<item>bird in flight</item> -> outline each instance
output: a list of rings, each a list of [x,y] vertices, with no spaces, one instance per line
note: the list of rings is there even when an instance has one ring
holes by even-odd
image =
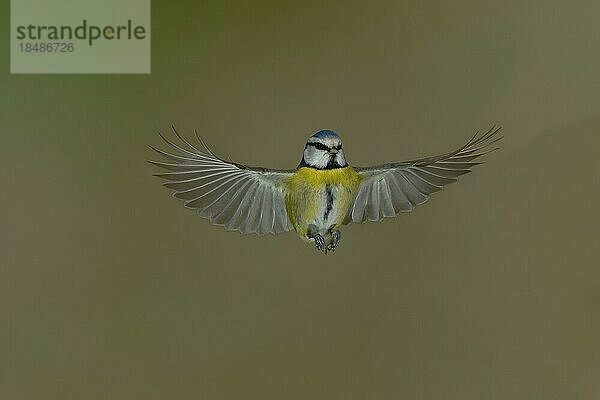
[[[428,200],[430,195],[441,190],[444,185],[457,181],[458,177],[471,171],[471,167],[480,164],[476,159],[496,149],[491,146],[503,138],[499,134],[501,128],[495,126],[483,134],[476,133],[467,143],[455,150],[441,155],[368,167],[353,167],[347,163],[340,137],[331,130],[318,131],[307,140],[299,166],[292,170],[284,170],[255,167],[224,160],[209,149],[195,131],[196,140],[185,139],[172,125],[178,144],[158,133],[171,150],[167,151],[149,146],[168,161],[149,161],[165,171],[154,175],[167,181],[163,185],[175,191],[173,196],[184,201],[184,205],[197,211],[200,216],[209,220],[212,224],[243,233],[277,234],[293,230],[306,242],[313,243],[316,249],[325,253],[336,250],[341,238],[340,229],[342,225],[375,221],[409,211]]]

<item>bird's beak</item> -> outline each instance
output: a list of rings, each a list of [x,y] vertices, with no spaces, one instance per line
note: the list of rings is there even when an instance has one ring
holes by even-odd
[[[330,149],[329,152],[330,154],[334,155],[338,153],[338,150],[336,149]]]

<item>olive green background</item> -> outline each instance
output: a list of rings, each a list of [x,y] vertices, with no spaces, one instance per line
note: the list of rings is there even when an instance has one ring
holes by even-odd
[[[152,75],[9,75],[9,34],[2,35],[0,73],[1,188],[0,193],[0,399],[596,399],[600,394],[600,161],[600,2],[591,1],[320,2],[155,2],[152,6]],[[505,127],[502,149],[488,156],[487,162],[410,214],[383,223],[346,226],[338,252],[324,257],[291,233],[275,237],[244,236],[209,225],[169,195],[145,160],[155,157],[146,145],[160,145],[156,131],[167,131],[172,122],[189,136],[195,127],[217,152],[240,162],[281,168],[296,167],[306,138],[315,130],[329,128],[341,133],[349,162],[364,165],[441,153],[463,143],[475,131],[499,123]],[[8,4],[0,5],[2,21],[9,23]]]

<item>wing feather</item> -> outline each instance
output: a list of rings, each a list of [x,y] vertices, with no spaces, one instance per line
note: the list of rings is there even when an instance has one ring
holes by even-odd
[[[389,184],[386,180],[381,181],[379,186],[380,190],[380,196],[379,194],[380,202],[380,206],[381,214],[380,212],[381,217],[392,217],[396,215],[393,205],[391,197],[389,188]]]
[[[236,190],[235,188],[233,194],[229,195],[225,198],[225,204],[215,211],[212,218],[211,222],[217,225],[225,225],[233,218],[238,207],[248,186],[251,184],[251,180],[241,180],[236,182],[233,186],[239,185]]]
[[[390,163],[372,167],[362,168],[354,168],[363,178],[356,198],[346,217],[345,223],[355,222],[360,223],[367,221],[379,221],[386,217],[392,217],[401,212],[411,211],[414,207],[427,201],[433,193],[440,191],[446,185],[457,181],[458,177],[471,172],[471,168],[483,163],[475,160],[497,149],[491,147],[504,137],[499,134],[501,127],[494,126],[482,135],[478,132],[465,144],[456,150],[436,156],[396,163]]]
[[[271,190],[264,190],[262,198],[262,206],[261,210],[262,210],[260,226],[259,232],[260,234],[269,232],[272,228],[273,215],[272,194]]]
[[[407,212],[412,210],[414,206],[410,201],[397,180],[395,179],[388,180],[390,191],[392,197],[392,201],[395,211],[402,211]]]
[[[165,180],[164,186],[173,190],[176,198],[183,200],[185,206],[195,209],[200,216],[210,220],[213,224],[223,226],[229,230],[236,230],[242,233],[275,234],[291,230],[284,201],[285,191],[284,181],[294,172],[290,170],[277,170],[258,167],[252,167],[224,160],[213,153],[194,130],[199,145],[185,138],[172,126],[173,133],[180,143],[158,134],[171,150],[167,151],[150,146],[155,151],[169,161],[148,161],[166,171],[154,175]]]

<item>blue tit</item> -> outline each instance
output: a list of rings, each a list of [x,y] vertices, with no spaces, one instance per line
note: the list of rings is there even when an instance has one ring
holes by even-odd
[[[368,167],[352,167],[347,162],[340,137],[332,130],[321,130],[310,137],[306,143],[300,164],[293,171],[253,167],[225,160],[211,151],[196,133],[197,143],[182,136],[172,127],[179,144],[159,134],[170,148],[170,152],[150,147],[169,161],[149,161],[167,171],[154,175],[166,180],[165,187],[174,190],[174,196],[213,224],[242,233],[277,234],[293,230],[306,242],[313,243],[316,249],[325,253],[336,250],[341,238],[340,227],[345,224],[377,221],[409,211],[428,200],[432,194],[441,190],[444,185],[457,181],[458,177],[471,171],[471,167],[482,163],[475,160],[493,150],[492,145],[500,140],[500,127],[493,127],[484,134],[476,133],[467,143],[455,150],[441,155]]]

